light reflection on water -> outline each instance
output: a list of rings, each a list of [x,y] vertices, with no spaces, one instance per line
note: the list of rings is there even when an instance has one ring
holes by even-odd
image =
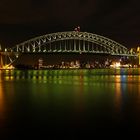
[[[0,120],[2,127],[4,122],[5,117],[4,110],[5,112],[5,107],[4,98],[3,85],[1,74],[1,70],[0,73]]]
[[[82,126],[87,127],[87,125],[94,125],[94,127],[124,127],[125,125],[130,126],[133,128],[139,125],[140,123],[139,119],[140,115],[140,111],[139,107],[140,103],[140,76],[136,74],[137,75],[126,75],[122,74],[112,75],[95,74],[96,72],[85,70],[72,70],[68,72],[64,70],[49,71],[47,70],[35,71],[37,70],[22,71],[16,70],[18,71],[5,71],[0,73],[0,123],[3,121],[2,118],[7,118],[8,121],[4,125],[16,126],[29,124],[29,125],[33,125],[37,121],[37,125],[41,126],[45,123],[57,127],[61,124],[63,127],[64,125],[78,127]],[[26,118],[27,122],[23,122],[23,118]],[[12,121],[18,120],[15,125]]]

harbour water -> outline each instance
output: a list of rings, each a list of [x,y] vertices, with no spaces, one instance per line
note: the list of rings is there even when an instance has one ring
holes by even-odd
[[[16,132],[20,130],[29,131],[32,129],[36,131],[48,130],[54,133],[61,133],[65,131],[71,132],[71,133],[79,131],[89,133],[87,132],[93,133],[96,131],[106,130],[108,131],[112,130],[116,132],[139,132],[140,120],[140,69],[114,69],[84,70],[80,70],[27,70],[26,71],[20,70],[6,70],[0,71],[0,129],[3,133]]]

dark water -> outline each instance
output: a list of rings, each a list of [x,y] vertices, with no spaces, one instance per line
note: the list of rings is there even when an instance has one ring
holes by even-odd
[[[35,136],[36,132],[54,133],[54,136],[57,132],[59,134],[68,133],[72,134],[75,133],[88,133],[93,134],[96,132],[102,132],[106,131],[118,133],[127,132],[139,132],[140,128],[140,74],[132,75],[132,73],[124,74],[118,73],[115,75],[103,75],[104,71],[100,71],[103,73],[98,73],[94,71],[84,70],[72,70],[68,72],[64,70],[58,70],[50,71],[46,70],[34,71],[23,71],[16,70],[12,71],[0,71],[0,128],[1,132],[6,133],[26,132],[30,133],[31,129]]]

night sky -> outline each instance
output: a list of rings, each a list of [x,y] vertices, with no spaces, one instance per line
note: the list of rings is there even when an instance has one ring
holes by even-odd
[[[118,42],[129,48],[132,47],[137,47],[140,43],[139,39],[140,35],[140,4],[139,0],[124,0],[120,1],[114,0],[1,0],[0,3],[0,42],[3,47],[11,47],[15,45],[31,38],[49,33],[61,31],[70,31],[74,29],[78,24],[81,28],[81,31],[84,31],[94,33],[105,36]]]

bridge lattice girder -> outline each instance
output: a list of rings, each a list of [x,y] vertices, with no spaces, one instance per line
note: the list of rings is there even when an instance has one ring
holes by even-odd
[[[74,52],[97,53],[106,53],[112,55],[125,55],[127,56],[132,55],[125,46],[122,45],[110,39],[96,34],[84,32],[79,32],[71,31],[67,32],[61,32],[48,34],[31,39],[17,45],[11,49],[11,51],[19,53],[25,53],[40,52],[44,52],[46,51],[42,49],[42,46],[53,43],[53,42],[69,40],[79,40],[89,42],[92,44],[96,44],[101,47],[103,48],[98,50],[93,47],[89,50],[86,50],[85,46],[83,44],[83,47],[80,51],[80,49],[75,47],[73,50],[66,49],[65,51],[60,49],[59,47],[56,47],[56,49],[51,51],[54,52]],[[45,52],[50,52],[49,50]],[[91,47],[90,45],[89,47]]]

